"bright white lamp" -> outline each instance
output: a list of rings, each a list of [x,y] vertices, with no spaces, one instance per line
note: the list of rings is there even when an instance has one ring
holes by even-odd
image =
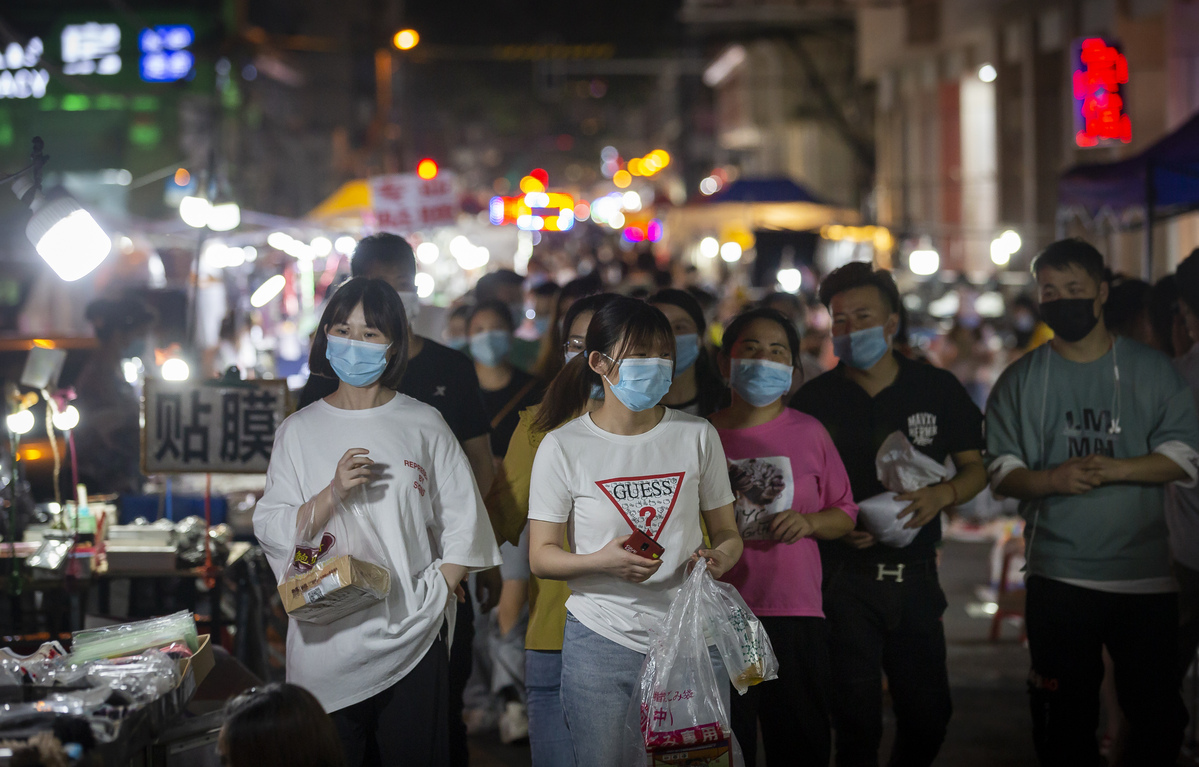
[[[8,415],[6,419],[6,424],[10,432],[19,435],[24,435],[31,431],[35,423],[35,419],[33,413],[26,409]]]
[[[38,253],[64,281],[75,281],[83,277],[99,266],[112,250],[112,241],[86,210],[70,197],[59,197],[43,204],[34,212],[26,228],[26,234],[35,247]]]
[[[240,208],[236,202],[227,202],[213,205],[207,215],[207,225],[210,230],[223,232],[232,230],[240,226]]]
[[[79,421],[79,411],[72,405],[68,405],[65,410],[54,412],[52,416],[52,423],[55,428],[62,432],[70,431],[78,425]]]
[[[161,374],[164,381],[186,381],[190,375],[190,369],[187,363],[182,359],[176,357],[165,360],[161,368]]]
[[[187,225],[196,228],[204,228],[208,223],[212,207],[209,201],[205,198],[193,196],[186,196],[180,201],[179,210],[180,216]]]

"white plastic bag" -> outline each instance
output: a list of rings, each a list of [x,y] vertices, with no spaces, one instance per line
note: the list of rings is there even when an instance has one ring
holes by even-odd
[[[672,602],[664,622],[651,632],[650,644],[626,718],[623,753],[625,767],[645,767],[658,764],[744,765],[742,754],[732,732],[730,716],[723,703],[723,680],[718,682],[710,658],[705,628],[712,631],[730,674],[744,678],[760,673],[762,680],[777,677],[777,660],[760,624],[734,590],[731,600],[725,584],[718,584],[707,571],[705,560],[700,559]]]
[[[367,565],[362,573],[355,567],[355,575],[366,576],[352,585],[360,592],[359,599],[352,600],[356,611],[370,602],[383,600],[390,593],[391,579],[389,563],[380,546],[378,534],[371,520],[365,485],[350,489],[345,498],[340,499],[326,524],[318,528],[314,524],[315,504],[309,501],[299,509],[297,530],[291,560],[280,581],[281,587],[294,579],[303,579],[305,588],[303,600],[310,605],[344,586],[337,577],[327,578],[309,587],[310,575],[328,568],[337,560],[347,556]],[[296,619],[324,623],[329,621],[328,614],[318,618],[304,615],[305,611],[291,612],[289,607],[289,614]],[[328,612],[337,618],[344,617],[345,609],[331,608]],[[370,598],[364,600],[362,594]]]
[[[876,467],[878,479],[888,491],[858,503],[859,513],[867,530],[882,544],[898,548],[909,545],[919,533],[919,528],[905,529],[910,516],[899,520],[898,516],[910,503],[894,500],[897,494],[907,493],[941,482],[950,476],[949,469],[914,448],[902,432],[897,431],[886,437],[877,454]]]

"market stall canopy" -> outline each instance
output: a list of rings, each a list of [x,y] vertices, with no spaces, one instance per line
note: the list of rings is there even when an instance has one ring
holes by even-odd
[[[339,222],[348,222],[360,225],[362,220],[371,211],[371,194],[367,179],[356,179],[344,183],[327,198],[306,215],[308,220],[332,226]]]
[[[1081,210],[1094,217],[1106,209],[1118,216],[1129,209],[1141,209],[1157,220],[1199,208],[1199,112],[1186,123],[1135,157],[1112,163],[1080,165],[1065,172],[1059,182],[1059,208],[1066,211]]]
[[[712,196],[672,210],[666,215],[666,230],[669,241],[682,246],[699,238],[731,230],[751,232],[765,230],[810,231],[831,224],[853,225],[861,222],[858,210],[826,204],[802,186],[787,178],[747,179],[734,181]]]

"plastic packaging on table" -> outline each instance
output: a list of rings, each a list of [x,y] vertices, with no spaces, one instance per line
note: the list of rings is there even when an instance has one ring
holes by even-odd
[[[722,697],[723,680],[717,681],[710,657],[704,628],[713,631],[727,668],[744,680],[760,674],[763,680],[777,677],[777,661],[765,633],[738,595],[733,601],[727,591],[708,574],[705,560],[701,558],[672,602],[664,622],[651,631],[650,644],[626,718],[623,749],[625,767],[641,767],[672,764],[716,766],[744,765]]]
[[[897,548],[908,546],[919,533],[919,528],[904,528],[910,517],[899,519],[898,514],[908,507],[911,503],[896,500],[895,495],[910,492],[941,482],[951,475],[947,468],[916,449],[902,432],[896,431],[885,439],[876,456],[876,469],[878,478],[887,492],[859,502],[859,514],[867,530],[882,544]]]
[[[292,558],[279,584],[279,591],[287,612],[293,618],[320,624],[327,624],[384,599],[390,592],[390,576],[385,555],[380,547],[378,534],[371,520],[365,484],[350,490],[346,497],[339,500],[327,523],[318,529],[315,524],[315,503],[309,502],[301,507]]]
[[[193,652],[199,649],[199,638],[192,612],[184,610],[170,615],[137,622],[81,631],[73,634],[70,661],[76,664],[98,659],[119,657],[184,641]]]
[[[180,681],[177,662],[165,654],[151,649],[141,655],[120,658],[64,663],[62,667],[51,674],[51,680],[55,685],[66,686],[84,685],[95,688],[105,688],[123,693],[136,705],[145,705],[164,695],[177,687]]]

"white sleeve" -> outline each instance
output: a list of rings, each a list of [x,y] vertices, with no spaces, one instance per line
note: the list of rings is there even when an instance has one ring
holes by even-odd
[[[567,523],[573,508],[573,495],[566,469],[565,456],[555,434],[551,433],[544,438],[535,455],[531,476],[528,519],[556,523]]]
[[[288,423],[284,422],[277,431],[266,475],[264,494],[257,504],[253,513],[253,525],[256,538],[266,554],[277,579],[281,579],[291,558],[296,536],[296,519],[299,508],[308,500],[302,496],[302,487],[293,449],[294,438]]]
[[[1013,455],[1002,455],[992,461],[988,467],[989,478],[990,486],[993,492],[998,493],[998,487],[1008,475],[1017,469],[1027,468],[1026,463]]]
[[[1172,440],[1163,443],[1154,448],[1153,452],[1168,457],[1176,463],[1187,473],[1188,477],[1187,481],[1181,481],[1174,483],[1185,489],[1195,488],[1199,483],[1199,454],[1188,444],[1179,440]]]
[[[502,563],[494,532],[477,486],[471,466],[462,448],[447,426],[441,424],[441,433],[436,434],[431,441],[434,460],[430,473],[430,500],[433,516],[429,531],[437,542],[442,561],[467,567],[471,571],[492,568]]]
[[[709,511],[734,503],[735,497],[731,489],[726,458],[717,430],[709,423],[705,423],[705,430],[700,440],[701,450],[701,475],[699,479],[700,511]]]

